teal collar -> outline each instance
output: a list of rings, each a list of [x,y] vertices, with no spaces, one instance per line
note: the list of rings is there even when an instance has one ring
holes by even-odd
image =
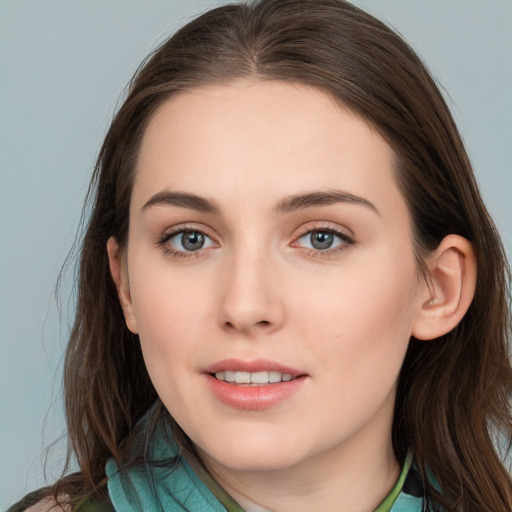
[[[126,512],[135,512],[141,510],[148,512],[200,511],[205,512],[244,512],[242,508],[229,496],[205,470],[200,467],[192,467],[182,455],[174,442],[169,444],[161,434],[152,441],[149,456],[154,462],[125,469],[119,467],[113,459],[109,459],[106,466],[109,496],[116,510]],[[412,465],[412,454],[408,454],[404,462],[401,473],[394,487],[374,512],[421,512],[423,500],[404,493],[403,489],[405,481]]]

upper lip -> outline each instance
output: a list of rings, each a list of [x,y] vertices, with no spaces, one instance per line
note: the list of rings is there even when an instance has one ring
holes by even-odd
[[[205,369],[205,373],[215,373],[219,371],[242,371],[252,373],[264,371],[273,371],[290,374],[294,377],[301,375],[305,373],[293,368],[271,360],[263,359],[259,359],[250,361],[246,361],[238,359],[226,359],[215,363]]]

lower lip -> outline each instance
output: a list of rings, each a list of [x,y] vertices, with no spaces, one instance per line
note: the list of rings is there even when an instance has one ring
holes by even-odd
[[[245,410],[264,410],[275,406],[289,398],[297,392],[302,386],[307,376],[300,376],[287,382],[282,382],[259,386],[249,385],[237,385],[224,381],[219,380],[209,374],[206,374],[207,382],[214,395],[224,404],[233,408]]]

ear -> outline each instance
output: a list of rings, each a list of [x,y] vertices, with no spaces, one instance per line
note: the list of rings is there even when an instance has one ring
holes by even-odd
[[[437,338],[451,331],[461,320],[467,311],[472,301],[475,292],[477,273],[477,261],[471,243],[463,237],[456,235],[448,235],[434,252],[427,262],[429,270],[425,284],[425,288],[420,301],[420,308],[413,326],[412,335],[416,338],[422,340],[429,340]]]
[[[107,249],[109,260],[110,271],[117,290],[118,297],[123,311],[127,327],[132,332],[136,334],[138,332],[137,328],[136,319],[132,303],[129,284],[126,261],[121,252],[117,241],[114,237],[110,237],[107,242]]]

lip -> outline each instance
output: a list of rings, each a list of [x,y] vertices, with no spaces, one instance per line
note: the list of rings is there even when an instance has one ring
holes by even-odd
[[[259,359],[251,361],[245,361],[238,359],[227,359],[218,362],[208,367],[203,371],[206,373],[214,373],[218,371],[243,371],[253,373],[261,371],[277,371],[281,373],[288,373],[295,377],[306,373],[271,360],[263,359]]]
[[[248,362],[236,359],[227,359],[214,364],[206,369],[204,373],[207,385],[215,397],[222,403],[232,408],[243,410],[258,411],[269,409],[287,400],[300,390],[308,376],[298,370],[273,361],[260,359]],[[234,384],[216,379],[213,373],[223,371],[243,371],[252,373],[260,371],[276,371],[290,374],[294,377],[290,381],[264,385],[248,385]]]

